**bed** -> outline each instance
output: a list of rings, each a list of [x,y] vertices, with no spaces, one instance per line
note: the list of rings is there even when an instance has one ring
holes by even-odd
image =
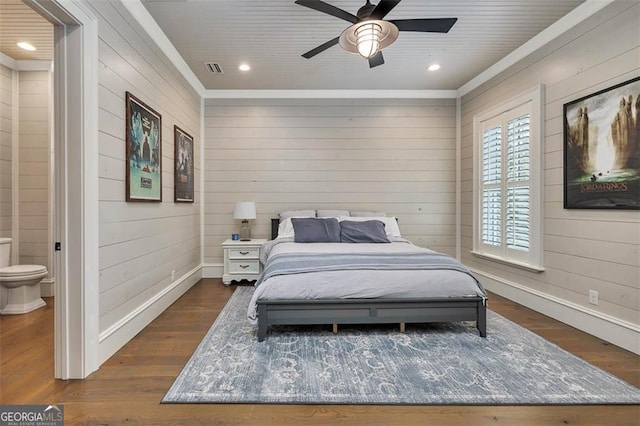
[[[352,244],[342,241],[298,242],[298,236],[278,235],[283,230],[281,219],[271,219],[272,237],[261,250],[261,260],[265,266],[248,309],[249,320],[258,326],[257,339],[261,341],[265,340],[269,325],[332,325],[335,333],[339,324],[398,324],[403,332],[407,323],[474,321],[480,336],[486,337],[486,293],[479,282],[464,267],[451,257],[416,246],[399,236],[388,234],[386,244],[363,242]],[[360,226],[382,221],[382,229],[391,229],[394,218],[363,218],[341,217],[338,221],[344,227],[351,223]]]

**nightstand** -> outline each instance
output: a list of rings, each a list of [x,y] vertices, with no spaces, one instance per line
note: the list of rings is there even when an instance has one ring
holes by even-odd
[[[233,281],[248,280],[250,281],[257,280],[262,270],[262,266],[259,259],[261,247],[268,240],[264,239],[254,239],[247,241],[241,241],[228,239],[222,243],[224,254],[224,272],[222,278],[224,285],[228,286]]]

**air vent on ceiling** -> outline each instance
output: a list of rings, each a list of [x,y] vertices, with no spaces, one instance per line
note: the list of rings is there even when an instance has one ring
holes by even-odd
[[[205,62],[205,65],[210,72],[216,74],[222,74],[224,73],[220,64],[219,63],[211,62]]]

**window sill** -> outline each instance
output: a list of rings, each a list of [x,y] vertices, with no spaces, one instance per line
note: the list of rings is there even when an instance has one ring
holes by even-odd
[[[504,264],[510,266],[536,273],[540,273],[545,271],[544,267],[532,265],[512,260],[503,259],[503,258],[478,252],[472,250],[471,253],[476,256],[482,258]]]

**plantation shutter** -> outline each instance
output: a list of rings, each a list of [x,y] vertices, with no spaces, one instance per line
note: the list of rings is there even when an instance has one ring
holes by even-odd
[[[528,251],[530,243],[530,123],[530,114],[525,114],[507,122],[506,177],[506,184],[507,190],[505,212],[506,228],[505,232],[507,248],[517,250]]]
[[[502,130],[501,126],[494,126],[487,129],[483,132],[482,159],[482,243],[498,247],[502,244],[502,198],[501,194],[502,170]]]

